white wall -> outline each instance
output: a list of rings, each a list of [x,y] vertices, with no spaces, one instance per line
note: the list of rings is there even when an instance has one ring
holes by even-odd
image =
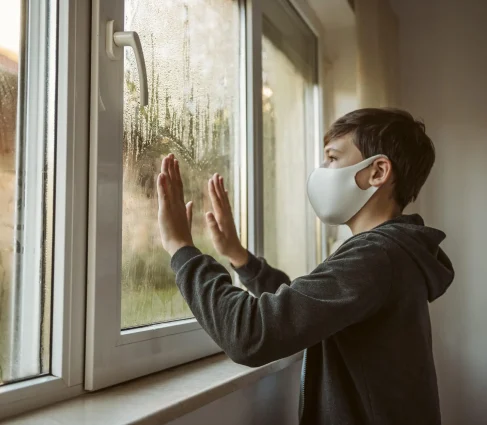
[[[338,118],[358,108],[359,103],[357,87],[357,39],[355,18],[354,13],[346,0],[308,0],[310,5],[314,9],[320,20],[325,32],[323,43],[326,54],[324,60],[324,112],[327,128]],[[352,236],[349,228],[345,226],[328,226],[327,232],[328,238],[327,243],[332,243],[329,248],[333,251],[345,240]]]
[[[301,362],[296,362],[290,367],[275,374],[270,375],[251,386],[234,392],[172,422],[167,425],[278,425],[297,425],[300,382]]]
[[[478,425],[487,424],[487,155],[487,2],[483,0],[396,0],[395,5],[401,21],[401,48],[402,94],[403,106],[416,115],[424,118],[428,132],[437,147],[437,162],[420,198],[419,209],[428,224],[443,229],[448,235],[443,246],[452,259],[456,272],[455,282],[445,296],[431,305],[434,344],[444,425]]]
[[[357,51],[356,30],[354,25],[345,27],[329,29],[326,34],[327,42],[329,46],[329,62],[327,70],[328,83],[325,94],[332,102],[327,102],[327,106],[333,108],[325,112],[330,120],[330,123],[349,112],[358,108],[357,80]]]
[[[325,75],[325,112],[327,124],[331,123],[341,116],[357,108],[358,103],[357,92],[357,46],[355,20],[354,14],[346,0],[307,0],[320,20],[324,30],[323,47],[327,57],[323,58]]]

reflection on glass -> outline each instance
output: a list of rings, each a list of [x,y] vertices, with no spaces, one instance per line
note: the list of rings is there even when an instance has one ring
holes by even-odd
[[[27,50],[25,45],[20,46],[22,0],[0,2],[0,385],[47,373],[50,365],[51,307],[51,280],[53,209],[54,112],[56,47],[56,8],[48,4],[51,18],[36,16],[45,35],[37,48],[44,49],[43,63],[32,61],[28,83],[19,65],[20,50]],[[36,91],[37,102],[43,102],[43,110],[38,113],[35,132],[32,123],[28,129],[23,118],[32,104],[32,91]],[[18,102],[20,90],[26,93],[25,100],[19,107]]]
[[[125,29],[139,32],[144,51],[149,81],[149,105],[143,109],[138,106],[139,86],[135,57],[129,49],[126,53],[125,61],[123,180],[122,279],[122,329],[191,317],[191,313],[175,284],[175,276],[170,267],[170,258],[161,247],[157,225],[157,203],[155,183],[162,157],[172,151],[180,161],[186,200],[194,200],[193,235],[195,246],[223,262],[214,251],[206,230],[204,213],[211,209],[207,191],[207,181],[215,171],[221,173],[228,183],[230,199],[234,199],[233,182],[237,178],[239,79],[239,19],[238,2],[231,0],[125,0]]]
[[[16,116],[18,81],[18,36],[20,32],[20,15],[16,21],[13,10],[20,10],[20,1],[13,1],[6,5],[2,4],[0,10],[0,384],[11,378],[10,373],[11,354],[10,349],[10,327],[13,313],[10,302],[13,280],[14,250],[15,198],[16,177],[15,156]],[[12,33],[3,29],[3,25],[8,24]]]
[[[313,103],[311,94],[313,87],[313,65],[307,63],[301,52],[293,50],[293,43],[299,43],[299,38],[288,41],[278,28],[278,24],[285,25],[287,21],[283,20],[275,25],[267,19],[264,22],[263,53],[263,125],[264,221],[264,252],[266,260],[272,265],[284,271],[293,279],[309,272],[308,267],[309,256],[313,255],[310,249],[308,207],[306,191],[306,180],[309,168],[308,163],[310,136],[313,130]],[[309,46],[313,45],[314,37],[310,34]]]

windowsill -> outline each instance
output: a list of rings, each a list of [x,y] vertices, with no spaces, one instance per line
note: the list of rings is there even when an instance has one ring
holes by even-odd
[[[268,375],[278,372],[302,359],[302,352],[258,368],[251,368],[236,364],[223,354],[219,354],[109,388],[91,393],[28,413],[10,420],[10,425],[49,423],[60,425],[90,425],[105,424],[118,425],[153,423],[163,424],[189,413],[231,393],[254,383]]]

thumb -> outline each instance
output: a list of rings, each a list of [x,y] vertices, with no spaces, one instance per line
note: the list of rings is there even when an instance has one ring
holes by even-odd
[[[193,207],[193,203],[194,202],[190,201],[186,204],[186,212],[188,224],[190,230],[191,232],[192,225]]]
[[[219,234],[220,232],[220,230],[218,224],[214,215],[212,212],[207,212],[206,215],[206,220],[211,233],[215,234]]]

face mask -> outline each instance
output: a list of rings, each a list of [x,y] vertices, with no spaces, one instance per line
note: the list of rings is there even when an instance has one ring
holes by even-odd
[[[384,155],[376,155],[352,166],[337,169],[323,168],[317,168],[310,174],[307,183],[308,198],[316,214],[323,223],[334,225],[344,224],[349,221],[369,200],[379,188],[373,186],[363,191],[357,184],[355,178],[358,172],[370,166],[377,158],[384,157]]]

